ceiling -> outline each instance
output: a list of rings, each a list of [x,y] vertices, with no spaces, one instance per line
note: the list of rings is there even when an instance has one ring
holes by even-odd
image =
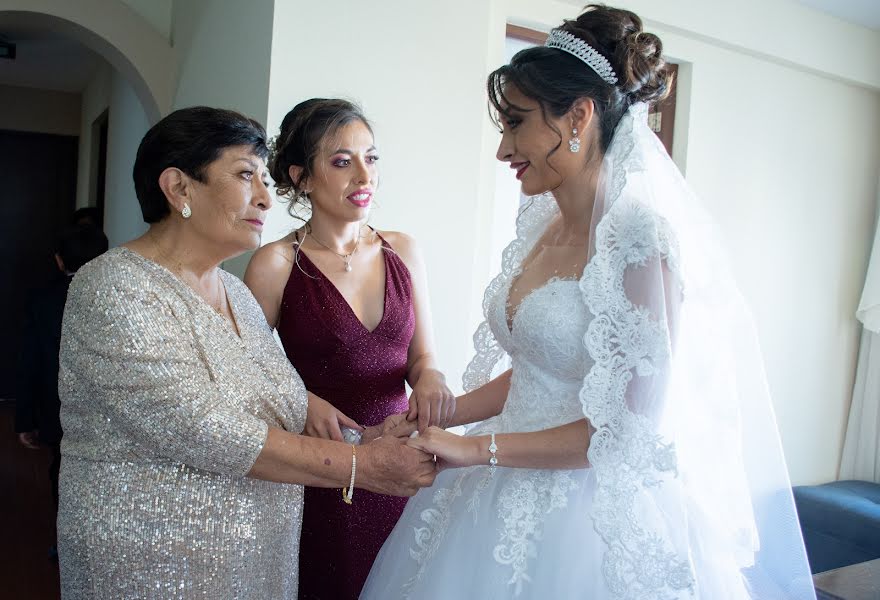
[[[47,89],[68,92],[82,92],[104,59],[80,43],[50,32],[19,26],[8,26],[0,25],[0,36],[16,44],[16,58],[12,60],[0,59],[0,84],[15,86]]]
[[[880,0],[795,0],[801,4],[852,23],[880,31]]]
[[[0,35],[16,44],[16,60],[0,60],[0,84],[72,92],[82,92],[104,59],[80,43],[47,31],[18,24],[14,25],[0,25]],[[801,4],[852,23],[880,31],[880,0],[795,0]]]

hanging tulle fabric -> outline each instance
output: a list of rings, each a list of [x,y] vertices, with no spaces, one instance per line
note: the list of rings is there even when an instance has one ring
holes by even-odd
[[[591,363],[579,394],[583,413],[594,430],[587,457],[597,480],[588,518],[605,545],[601,568],[607,587],[616,598],[645,600],[677,598],[799,600],[815,597],[752,319],[733,279],[714,227],[647,123],[647,106],[638,103],[623,116],[603,162],[591,226],[588,263],[578,286],[591,318],[583,342]],[[484,312],[519,272],[520,265],[558,211],[551,196],[534,197],[519,217],[517,239],[503,252],[502,271],[485,292]],[[476,354],[464,376],[465,389],[469,391],[489,381],[504,352],[485,321],[474,335]]]

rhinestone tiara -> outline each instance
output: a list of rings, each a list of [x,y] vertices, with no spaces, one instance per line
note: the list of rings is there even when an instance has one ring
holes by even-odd
[[[606,82],[612,85],[616,84],[618,79],[609,61],[593,47],[570,33],[559,29],[552,29],[545,43],[546,47],[562,50],[576,57],[588,65],[601,78]]]

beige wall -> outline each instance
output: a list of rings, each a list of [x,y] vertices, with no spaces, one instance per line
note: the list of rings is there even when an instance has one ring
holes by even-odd
[[[683,0],[672,4],[637,0],[619,3],[642,12],[667,45],[667,53],[686,64],[691,89],[683,89],[687,143],[679,146],[689,180],[722,226],[743,291],[756,314],[789,467],[796,484],[835,479],[854,370],[857,330],[853,315],[861,286],[874,222],[880,136],[880,33],[849,25],[792,3],[749,0],[744,6]],[[505,20],[546,29],[577,13],[581,3],[544,0],[453,1],[421,4],[415,20],[409,2],[393,0],[371,5],[277,0],[268,120],[271,132],[277,129],[285,112],[298,101],[318,95],[340,95],[360,100],[376,126],[383,180],[372,222],[379,227],[406,230],[420,241],[428,268],[440,359],[451,380],[457,384],[470,353],[470,336],[479,316],[479,301],[501,247],[487,232],[498,231],[497,218],[513,212],[495,202],[494,134],[485,115],[484,76],[503,61]],[[282,236],[292,225],[282,206],[273,209],[266,240]],[[803,32],[811,32],[809,44],[802,44]],[[368,47],[359,42],[370,31]]]
[[[0,129],[36,132],[63,135],[79,136],[80,105],[81,101],[79,94],[13,86],[0,85]]]

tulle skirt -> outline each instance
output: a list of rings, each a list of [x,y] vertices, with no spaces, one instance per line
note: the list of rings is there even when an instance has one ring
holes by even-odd
[[[410,500],[401,518],[377,557],[360,598],[368,600],[407,598],[426,600],[465,598],[495,599],[606,598],[611,596],[601,572],[602,557],[605,547],[588,516],[595,483],[591,470],[555,471],[498,468],[493,476],[483,466],[442,471],[432,487],[421,491]]]
[[[608,548],[594,527],[591,512],[596,483],[592,469],[568,471],[497,468],[493,476],[483,466],[443,471],[432,486],[414,495],[376,559],[360,597],[364,600],[445,600],[462,598],[535,600],[579,598],[598,600],[615,598],[602,569]],[[780,584],[763,575],[758,567],[742,568],[742,560],[711,535],[712,529],[692,511],[682,511],[684,502],[677,484],[669,480],[659,488],[652,505],[661,507],[662,518],[650,524],[660,529],[662,522],[676,522],[678,531],[666,531],[667,536],[690,546],[689,560],[696,578],[693,591],[683,590],[677,595],[667,588],[661,597],[670,599],[725,600],[799,600],[815,598],[810,579],[787,578]],[[668,575],[656,564],[638,565],[627,577],[663,580]],[[779,562],[795,564],[800,556],[772,546],[763,549]],[[800,572],[793,567],[776,569],[789,576]],[[681,519],[675,515],[690,512],[692,519]]]

